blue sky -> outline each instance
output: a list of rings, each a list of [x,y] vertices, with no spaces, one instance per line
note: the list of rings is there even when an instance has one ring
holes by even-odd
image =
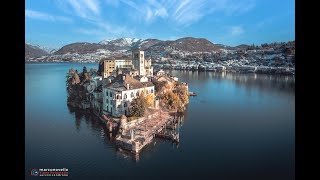
[[[77,42],[98,42],[104,39],[108,39],[124,37],[147,38],[155,38],[165,40],[171,40],[183,37],[190,37],[205,38],[211,41],[211,42],[233,46],[244,44],[257,44],[275,42],[284,42],[295,39],[295,0],[187,0],[26,0],[25,5],[25,32],[26,42],[28,42],[55,48],[61,47],[67,44]]]

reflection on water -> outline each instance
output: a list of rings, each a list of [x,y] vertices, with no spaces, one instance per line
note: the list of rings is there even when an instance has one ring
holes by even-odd
[[[183,178],[206,179],[244,179],[248,180],[265,179],[294,179],[295,159],[295,140],[295,81],[293,76],[279,76],[256,74],[241,74],[206,72],[170,71],[181,80],[189,84],[189,90],[197,93],[197,97],[190,97],[188,106],[183,118],[182,125],[178,130],[180,143],[176,144],[167,140],[157,138],[141,151],[139,158],[117,150],[113,142],[113,136],[99,119],[89,113],[74,110],[66,105],[67,97],[65,82],[65,75],[71,67],[81,70],[84,64],[60,63],[52,64],[26,64],[25,91],[25,173],[26,179],[37,179],[30,176],[30,169],[35,168],[68,168],[70,172],[70,179],[153,179],[156,175],[157,179],[179,179]],[[98,64],[86,64],[87,68],[98,68]]]
[[[75,126],[78,132],[81,128],[81,124],[84,122],[87,126],[91,127],[91,131],[95,131],[100,134],[99,138],[103,138],[105,143],[114,147],[116,151],[116,153],[124,158],[126,158],[130,157],[133,161],[138,162],[139,160],[139,156],[142,154],[143,156],[143,151],[147,151],[151,149],[147,147],[150,146],[155,145],[157,141],[155,141],[151,143],[144,148],[147,150],[143,150],[141,153],[134,154],[130,152],[123,150],[119,148],[114,144],[116,133],[117,132],[110,132],[106,125],[93,113],[89,110],[82,110],[78,108],[75,108],[71,106],[68,106],[68,111],[69,109],[70,114],[74,114],[75,122]],[[182,126],[184,123],[184,117],[185,115],[181,113],[181,114],[175,116],[175,121],[167,126],[162,133],[165,135],[169,135],[173,134],[177,136],[178,137],[178,141],[167,140],[164,138],[165,141],[171,142],[174,147],[178,148],[179,146],[179,136],[180,138],[179,130]],[[158,139],[164,139],[161,137],[157,137],[153,140]]]
[[[256,88],[260,91],[267,91],[271,92],[274,91],[287,93],[294,94],[295,92],[295,76],[272,75],[264,74],[246,73],[248,74],[240,73],[214,72],[200,72],[169,70],[167,72],[174,75],[182,78],[182,80],[187,82],[196,80],[204,83],[212,80],[213,79],[218,82],[227,80],[232,81],[239,87],[243,87],[248,90],[253,89],[251,88]]]

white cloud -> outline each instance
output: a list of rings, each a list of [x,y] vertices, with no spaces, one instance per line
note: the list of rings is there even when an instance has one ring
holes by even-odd
[[[60,0],[59,2],[60,6],[68,10],[71,7],[75,14],[76,15],[83,18],[90,19],[95,18],[93,17],[100,14],[100,12],[99,1],[95,0]]]
[[[40,20],[56,22],[58,22],[56,21],[68,23],[72,22],[72,19],[67,17],[61,16],[56,16],[41,12],[37,11],[31,10],[26,9],[25,11],[25,15],[27,18],[31,18]]]
[[[118,0],[122,3],[136,10],[136,13],[139,14],[141,19],[148,23],[153,22],[157,18],[167,19],[174,24],[176,24],[179,26],[187,26],[192,24],[196,22],[206,15],[213,13],[221,13],[227,15],[235,15],[247,12],[248,11],[255,7],[255,0],[245,0],[241,1],[231,0],[158,0],[160,1],[152,0],[141,1],[123,0]]]
[[[105,34],[119,35],[121,36],[126,35],[124,36],[129,36],[134,35],[135,31],[135,29],[134,28],[130,28],[130,29],[125,26],[120,26],[108,23],[109,22],[103,21],[94,22],[96,23],[94,24],[100,29],[105,32]]]
[[[238,26],[233,26],[232,28],[231,26],[230,33],[232,36],[238,36],[246,32],[245,31],[243,28],[244,27]]]
[[[158,17],[164,18],[168,17],[168,13],[166,9],[162,4],[155,0],[149,0],[144,2],[138,1],[141,3],[137,3],[137,1],[128,0],[120,0],[122,3],[134,9],[140,16],[145,22],[149,23],[151,22]]]
[[[81,34],[97,36],[100,38],[108,37],[112,36],[113,37],[121,37],[125,36],[129,37],[131,36],[135,36],[135,29],[133,28],[129,28],[125,26],[120,26],[108,23],[108,22],[98,20],[100,21],[93,21],[89,23],[92,23],[93,27],[75,29],[75,32],[81,33]]]
[[[96,0],[58,0],[57,4],[60,8],[66,12],[68,12],[77,16],[83,20],[87,23],[92,24],[84,28],[78,28],[73,31],[80,33],[87,35],[92,35],[101,37],[110,36],[123,36],[123,35],[127,36],[134,35],[136,29],[130,28],[130,29],[125,26],[121,25],[113,24],[107,21],[101,16],[100,1]],[[113,0],[109,0],[105,3],[108,4],[117,5],[118,1]],[[71,12],[70,10],[71,7]]]

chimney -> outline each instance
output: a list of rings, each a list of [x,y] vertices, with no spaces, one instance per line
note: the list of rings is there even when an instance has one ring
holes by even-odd
[[[130,87],[128,83],[126,85],[127,90],[128,88],[129,90],[129,86]]]

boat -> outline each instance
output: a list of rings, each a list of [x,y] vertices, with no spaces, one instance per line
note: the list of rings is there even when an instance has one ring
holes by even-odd
[[[189,92],[189,96],[196,96],[198,95],[194,92]]]

